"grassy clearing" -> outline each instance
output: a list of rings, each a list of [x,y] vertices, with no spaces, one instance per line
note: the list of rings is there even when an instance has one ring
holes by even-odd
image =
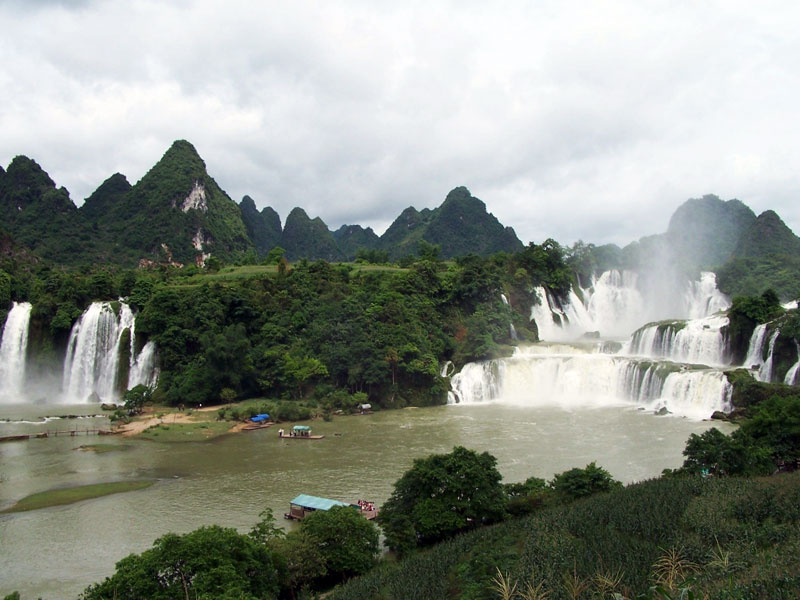
[[[135,481],[95,484],[63,489],[58,489],[34,494],[22,499],[11,507],[0,512],[1,513],[15,513],[62,505],[70,504],[81,501],[113,494],[139,490],[149,487],[155,483],[155,481]]]
[[[233,281],[266,275],[275,276],[278,270],[276,265],[248,265],[235,267],[226,267],[215,273],[202,272],[186,277],[174,279],[172,283],[175,287],[193,287],[206,282],[218,282]],[[382,265],[347,263],[332,263],[336,265],[343,265],[349,267],[353,273],[364,272],[397,272],[406,271],[407,269],[391,265]]]
[[[148,428],[136,437],[158,442],[194,442],[207,440],[225,434],[231,428],[231,423],[226,421],[213,421],[217,413],[205,413],[210,420],[188,423],[173,423],[165,422]]]

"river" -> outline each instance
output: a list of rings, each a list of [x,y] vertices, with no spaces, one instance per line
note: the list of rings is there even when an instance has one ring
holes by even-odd
[[[0,517],[0,597],[18,589],[24,599],[76,598],[87,585],[113,573],[114,563],[131,552],[143,552],[164,532],[184,533],[204,525],[218,524],[248,531],[266,506],[279,516],[288,509],[288,501],[300,492],[351,501],[362,498],[382,503],[390,495],[393,484],[416,458],[449,451],[457,444],[495,455],[505,482],[521,481],[532,475],[545,478],[575,466],[582,467],[594,460],[625,483],[657,476],[664,468],[680,466],[685,439],[710,427],[711,423],[654,414],[631,407],[609,406],[568,410],[557,407],[523,407],[492,403],[377,412],[371,415],[345,417],[313,424],[314,432],[327,436],[319,441],[279,440],[275,428],[230,435],[201,443],[165,444],[112,437],[70,436],[0,444],[0,508],[5,508],[26,495],[59,487],[147,478],[158,480],[151,488],[67,505]],[[48,414],[91,414],[91,406],[0,406],[0,428],[0,435],[21,431],[81,429],[108,424],[103,417],[38,423],[38,417]],[[79,446],[96,443],[120,445],[117,451],[99,453],[80,451]],[[728,432],[731,426],[716,424]]]

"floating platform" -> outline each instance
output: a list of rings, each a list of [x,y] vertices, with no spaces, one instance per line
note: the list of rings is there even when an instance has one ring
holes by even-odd
[[[379,510],[373,503],[368,504],[374,508],[368,511],[357,503],[347,502],[303,494],[300,494],[290,502],[290,508],[289,512],[283,514],[285,518],[291,520],[301,520],[313,512],[320,510],[326,511],[336,506],[343,506],[351,508],[357,511],[369,521],[377,517]]]

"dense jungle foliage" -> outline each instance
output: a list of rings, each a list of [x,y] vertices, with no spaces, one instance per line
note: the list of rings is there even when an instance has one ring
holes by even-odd
[[[333,410],[357,404],[353,394],[367,394],[369,401],[390,407],[444,403],[447,387],[439,372],[442,361],[464,362],[509,353],[512,340],[511,323],[521,339],[536,340],[535,324],[529,318],[534,286],[546,285],[555,290],[567,290],[572,280],[564,249],[551,239],[541,245],[531,245],[512,255],[500,253],[490,257],[467,256],[449,264],[439,260],[436,246],[422,245],[424,259],[411,260],[409,268],[302,261],[290,266],[284,259],[275,266],[157,268],[132,270],[107,268],[68,270],[37,263],[0,260],[0,293],[12,300],[28,300],[34,304],[31,329],[32,355],[43,361],[61,356],[71,327],[91,301],[125,298],[138,314],[135,328],[139,345],[153,339],[158,346],[161,374],[153,400],[187,406],[259,396],[293,400],[312,396]]]

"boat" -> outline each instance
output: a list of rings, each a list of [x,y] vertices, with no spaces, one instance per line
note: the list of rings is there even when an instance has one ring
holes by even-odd
[[[253,416],[249,419],[249,423],[241,429],[245,431],[250,431],[254,430],[267,428],[275,424],[269,420],[270,418],[269,414],[264,413]]]
[[[301,520],[310,514],[318,510],[326,511],[336,506],[345,506],[359,511],[364,518],[371,520],[377,517],[378,510],[374,503],[360,500],[356,503],[348,502],[313,496],[305,494],[301,494],[290,501],[290,507],[289,512],[284,513],[284,518],[292,520]]]
[[[312,435],[310,426],[301,425],[295,425],[290,432],[286,433],[283,429],[279,429],[279,437],[287,439],[301,439],[312,440],[323,439],[325,435]]]

